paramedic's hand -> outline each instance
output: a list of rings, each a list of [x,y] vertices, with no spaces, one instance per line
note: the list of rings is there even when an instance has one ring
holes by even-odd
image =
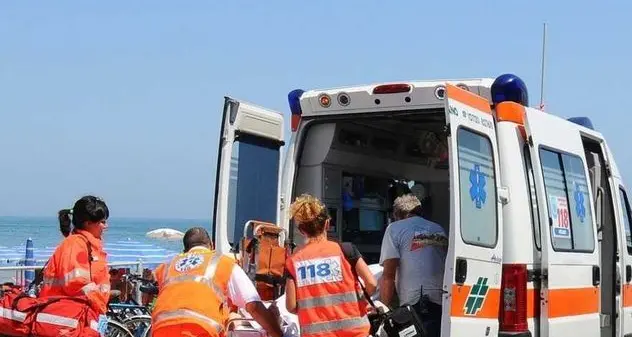
[[[273,311],[265,307],[261,301],[254,301],[246,304],[246,311],[267,331],[269,336],[274,337],[283,337],[283,334],[281,330],[280,325],[278,322],[277,316],[274,315]]]
[[[275,318],[279,325],[281,326],[282,324],[282,318],[280,314],[280,312],[276,304],[276,302],[273,302],[268,309]]]

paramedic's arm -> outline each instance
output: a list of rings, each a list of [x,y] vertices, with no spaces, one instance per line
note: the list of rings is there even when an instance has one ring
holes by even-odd
[[[290,259],[286,259],[285,267],[284,271],[284,275],[286,282],[285,288],[286,302],[286,310],[292,314],[296,314],[297,312],[296,286],[294,272],[293,273],[292,260]]]
[[[62,283],[64,292],[68,296],[74,296],[87,295],[95,289],[96,289],[96,284],[90,281],[90,266],[88,252],[85,244],[80,245],[78,241],[69,241],[64,249],[64,253],[61,259],[61,267],[65,272],[66,275],[68,275]]]
[[[251,281],[241,267],[235,265],[232,270],[228,285],[228,296],[235,305],[246,310],[268,333],[271,337],[282,337],[282,332],[279,325],[277,317],[268,309],[262,303],[259,295]]]
[[[68,240],[64,249],[64,253],[61,259],[61,268],[65,271],[67,276],[63,282],[63,292],[68,296],[78,296],[85,295],[90,301],[93,307],[100,310],[102,300],[98,294],[99,288],[95,283],[91,281],[90,264],[86,245],[83,240],[76,240],[72,241]]]
[[[387,305],[391,305],[393,301],[393,297],[395,293],[395,281],[397,268],[399,267],[399,261],[400,257],[399,250],[392,237],[392,228],[390,225],[386,231],[382,244],[381,250],[380,263],[383,267],[380,288],[380,298],[381,302]]]
[[[365,289],[369,296],[374,294],[377,287],[377,282],[374,276],[366,263],[363,258],[359,258],[356,263],[355,267],[357,275],[362,279]]]
[[[287,278],[286,283],[286,288],[285,292],[286,298],[286,310],[292,314],[296,314],[297,312],[296,289],[295,283],[293,279],[291,278]]]
[[[350,243],[343,243],[342,246],[343,252],[348,261],[351,263],[355,270],[355,272],[361,280],[362,284],[364,285],[365,289],[369,296],[373,295],[375,293],[377,285],[377,281],[364,260],[362,255],[358,249],[354,244]]]

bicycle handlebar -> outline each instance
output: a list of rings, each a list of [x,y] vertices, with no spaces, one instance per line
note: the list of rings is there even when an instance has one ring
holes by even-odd
[[[128,281],[133,282],[138,282],[142,284],[153,285],[157,285],[157,283],[156,281],[143,278],[137,275],[131,274],[124,274],[122,278]]]

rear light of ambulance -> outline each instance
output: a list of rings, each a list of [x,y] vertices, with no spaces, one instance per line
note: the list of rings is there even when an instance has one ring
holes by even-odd
[[[523,332],[528,330],[527,317],[527,267],[523,264],[504,264],[502,270],[501,293],[500,328],[501,331],[508,332]]]
[[[399,93],[410,92],[411,88],[412,87],[408,84],[384,84],[386,85],[382,85],[376,86],[373,90],[372,94],[388,94]]]

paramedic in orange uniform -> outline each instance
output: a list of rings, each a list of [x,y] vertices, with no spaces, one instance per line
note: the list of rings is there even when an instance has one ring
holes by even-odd
[[[187,230],[183,239],[184,253],[177,255],[169,263],[160,265],[154,273],[160,290],[152,314],[152,337],[189,336],[212,337],[224,336],[230,304],[243,308],[273,337],[281,337],[282,333],[277,318],[278,312],[273,312],[264,306],[254,286],[244,271],[237,265],[232,257],[224,256],[213,251],[210,237],[205,229],[198,227]]]
[[[86,295],[94,310],[101,315],[106,312],[110,294],[110,277],[106,262],[106,254],[103,248],[102,236],[108,225],[109,210],[104,201],[94,196],[84,196],[75,203],[73,208],[60,210],[58,215],[61,231],[65,238],[57,248],[43,270],[43,282],[39,297],[60,296],[77,296]]]
[[[325,206],[317,199],[308,195],[302,195],[291,205],[290,212],[295,224],[307,240],[307,244],[286,261],[286,268],[289,275],[286,284],[286,307],[288,311],[298,315],[301,332],[301,337],[365,337],[369,335],[370,324],[366,315],[367,303],[360,299],[361,293],[355,274],[361,278],[369,295],[374,294],[377,283],[365,262],[354,247],[355,257],[344,255],[341,245],[326,238],[330,219]]]

